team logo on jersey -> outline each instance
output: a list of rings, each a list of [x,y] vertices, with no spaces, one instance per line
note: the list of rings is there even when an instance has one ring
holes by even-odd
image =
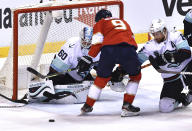
[[[73,48],[75,44],[71,44],[70,43],[69,48]]]
[[[180,66],[180,63],[176,63],[173,57],[173,54],[177,52],[177,50],[170,50],[172,51],[168,50],[164,52],[164,56],[166,56],[167,54],[170,58],[170,61],[169,59],[170,64],[168,64],[167,68],[168,67],[169,68],[176,67]],[[168,55],[168,54],[169,54],[170,55]]]

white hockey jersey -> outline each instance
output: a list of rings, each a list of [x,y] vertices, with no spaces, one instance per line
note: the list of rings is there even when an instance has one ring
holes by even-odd
[[[192,23],[192,9],[186,14],[185,19],[187,22]]]
[[[154,52],[158,52],[161,56],[161,54],[165,54],[167,52],[173,52],[178,50],[179,49],[185,49],[190,50],[190,48],[187,41],[183,36],[181,33],[176,31],[177,32],[168,32],[168,35],[166,40],[160,43],[158,43],[154,40],[152,40],[148,41],[138,53],[138,56],[141,63],[145,63],[144,62],[149,59],[147,58],[151,55],[155,58]],[[159,66],[162,70],[171,71],[175,71],[179,72],[183,70],[188,63],[189,63],[192,58],[188,58],[190,59],[187,59],[181,63],[177,63],[175,64],[171,63],[167,63],[167,64],[163,66]],[[171,74],[163,73],[161,74],[163,78],[167,78],[175,75],[176,74]]]
[[[73,37],[69,39],[68,40],[61,48],[61,49],[56,55],[51,64],[51,67],[58,72],[61,72],[68,69],[75,68],[77,66],[78,62],[81,58],[83,56],[84,56],[88,55],[88,49],[84,48],[81,47],[81,39],[78,37]],[[79,81],[83,80],[82,79],[77,73],[77,71],[72,71],[68,73],[70,75],[75,79]],[[98,56],[93,59],[93,62],[98,61],[100,56],[100,53]]]

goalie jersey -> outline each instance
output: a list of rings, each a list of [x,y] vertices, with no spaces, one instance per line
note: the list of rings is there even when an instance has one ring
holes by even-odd
[[[73,37],[69,39],[68,40],[63,46],[62,46],[60,51],[56,54],[54,59],[53,60],[51,64],[51,67],[58,72],[61,72],[68,69],[75,68],[77,66],[78,62],[82,56],[84,56],[88,55],[88,53],[89,49],[85,48],[84,49],[81,45],[81,38],[79,37]],[[82,80],[80,76],[75,72],[77,71],[72,71],[68,73],[70,75],[75,79],[79,81],[81,81]],[[93,59],[93,62],[98,61],[100,56],[99,54],[97,57]]]
[[[180,32],[176,31],[174,32],[168,32],[167,39],[164,41],[160,43],[158,43],[154,40],[151,40],[146,43],[140,50],[138,53],[138,56],[141,63],[144,63],[147,59],[148,61],[149,56],[153,56],[155,59],[155,52],[157,52],[161,55],[165,55],[168,52],[176,52],[180,49],[183,49],[191,51],[187,41]],[[165,62],[167,63],[163,66],[158,66],[163,70],[170,71],[174,71],[178,72],[182,71],[191,60],[191,57],[187,59],[180,63],[171,63]],[[175,75],[176,74],[171,74],[163,73],[161,74],[163,78],[167,78]]]

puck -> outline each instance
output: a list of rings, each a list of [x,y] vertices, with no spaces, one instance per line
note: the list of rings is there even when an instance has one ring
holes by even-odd
[[[55,120],[53,119],[49,119],[49,122],[55,122]]]

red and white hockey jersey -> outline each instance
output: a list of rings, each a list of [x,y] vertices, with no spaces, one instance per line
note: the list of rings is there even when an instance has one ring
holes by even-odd
[[[106,19],[102,19],[94,25],[93,31],[92,44],[91,48],[89,52],[89,55],[93,57],[96,57],[100,50],[102,46],[109,45],[113,45],[118,44],[122,42],[125,42],[136,47],[137,49],[137,45],[134,38],[133,34],[129,25],[126,21],[121,19],[115,18],[104,18]]]

